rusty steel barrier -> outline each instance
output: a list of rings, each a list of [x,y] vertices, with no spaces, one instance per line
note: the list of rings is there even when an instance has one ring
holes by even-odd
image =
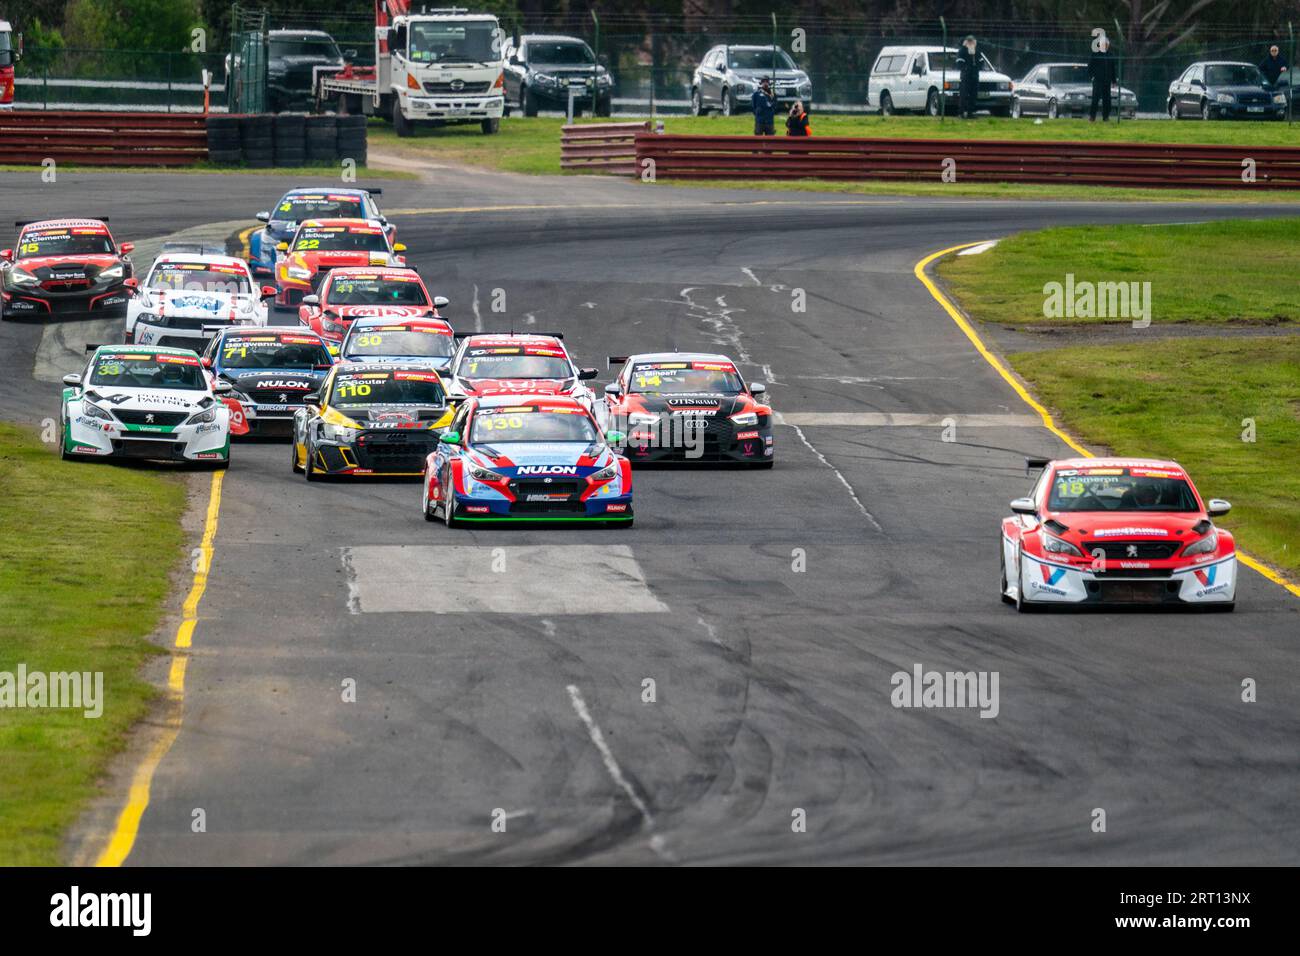
[[[633,176],[637,171],[636,137],[642,133],[648,133],[651,124],[644,122],[564,125],[561,132],[561,168],[570,171],[583,171],[614,175]]]
[[[637,173],[651,160],[655,179],[797,179],[878,180],[1084,184],[1129,187],[1240,188],[1300,189],[1300,148],[1174,144],[816,137],[805,138],[736,136],[656,135],[646,132],[635,135]]]
[[[48,158],[63,163],[123,166],[182,166],[207,159],[206,117],[200,114],[175,114],[140,112],[119,113],[100,111],[46,111],[16,109],[11,111],[0,111],[0,163],[38,165]]]

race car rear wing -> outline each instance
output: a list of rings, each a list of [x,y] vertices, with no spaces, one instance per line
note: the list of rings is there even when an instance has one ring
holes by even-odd
[[[1026,456],[1025,460],[1026,466],[1026,473],[1037,470],[1041,470],[1051,463],[1051,459],[1047,458]]]
[[[36,223],[47,221],[49,220],[16,220],[14,223],[15,227],[20,228]],[[106,224],[109,222],[109,218],[105,216],[100,217],[88,217],[90,221],[98,221]]]
[[[607,369],[611,368],[615,365],[621,365],[627,362],[630,356],[626,355],[609,355],[607,358]]]
[[[90,353],[95,351],[100,348],[103,343],[85,343],[85,352]]]
[[[522,335],[532,335],[550,337],[561,341],[565,338],[563,333],[550,331],[543,332],[512,330],[506,331],[453,332],[453,338],[457,340],[479,335],[499,336]]]

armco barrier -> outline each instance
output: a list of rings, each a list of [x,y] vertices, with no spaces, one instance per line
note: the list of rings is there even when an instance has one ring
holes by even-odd
[[[1132,187],[1235,188],[1300,189],[1300,148],[1171,144],[812,137],[807,138],[732,136],[658,135],[646,132],[635,135],[635,172],[652,159],[655,179],[795,179],[882,180],[1083,184]]]
[[[643,122],[566,125],[561,129],[561,169],[573,171],[586,171],[614,175],[634,175],[637,171],[636,139],[641,134],[648,134],[650,123]]]
[[[0,112],[0,164],[39,164],[48,159],[66,163],[126,166],[178,166],[191,164],[207,159],[207,138],[204,116],[187,114],[125,113],[98,111],[35,111],[17,109]]]

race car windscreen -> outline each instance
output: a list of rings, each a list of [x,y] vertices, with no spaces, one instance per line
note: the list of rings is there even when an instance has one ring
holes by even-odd
[[[338,373],[335,377],[328,404],[343,411],[379,405],[411,405],[438,407],[445,405],[445,394],[437,373],[414,370],[380,370],[382,371]]]
[[[1199,510],[1193,490],[1184,478],[1154,469],[1132,469],[1112,468],[1076,472],[1058,471],[1054,477],[1048,505],[1049,510],[1063,512],[1194,512]]]
[[[737,70],[770,70],[774,67],[780,70],[792,70],[797,68],[783,49],[774,52],[770,49],[745,50],[732,48],[728,53],[728,60],[730,69]]]
[[[101,353],[93,360],[89,383],[91,387],[118,387],[164,389],[207,390],[206,380],[198,356],[138,353],[123,351]]]
[[[221,368],[246,370],[277,369],[307,370],[332,365],[332,357],[320,340],[314,336],[290,333],[264,333],[234,336],[229,334],[220,344]]]
[[[385,253],[389,251],[385,233],[379,228],[352,227],[321,227],[300,229],[292,247],[294,252],[338,251],[365,251]]]
[[[516,347],[488,348],[470,348],[462,358],[457,373],[460,377],[495,379],[567,379],[573,376],[569,362],[559,350]]]
[[[446,21],[418,21],[410,24],[408,56],[413,63],[488,63],[499,62],[501,58],[499,42],[495,37],[499,28],[494,20],[452,22]]]
[[[666,394],[740,394],[743,390],[743,384],[733,365],[719,363],[696,362],[658,363],[635,365],[630,378],[629,389],[630,393],[659,395]]]
[[[235,267],[208,265],[197,263],[158,263],[152,270],[147,281],[149,290],[181,292],[185,291],[230,294],[243,294],[251,292],[251,285],[247,273]]]
[[[23,234],[20,239],[17,252],[18,258],[79,255],[115,255],[114,243],[108,233],[101,230],[64,229],[30,231]]]
[[[414,277],[350,276],[335,276],[330,286],[327,297],[329,304],[338,305],[368,305],[425,306],[429,304],[420,282]]]
[[[471,443],[495,444],[510,442],[578,442],[590,444],[598,440],[597,432],[587,415],[578,409],[560,409],[552,410],[524,407],[481,410],[474,417],[470,439]]]
[[[361,196],[327,193],[285,195],[276,208],[272,217],[276,220],[298,222],[308,219],[335,218],[365,218],[366,213]]]
[[[399,326],[387,327],[372,326],[355,332],[349,337],[343,351],[344,358],[363,358],[370,356],[438,358],[450,357],[453,350],[453,337],[449,334],[441,333],[432,328],[415,328]]]

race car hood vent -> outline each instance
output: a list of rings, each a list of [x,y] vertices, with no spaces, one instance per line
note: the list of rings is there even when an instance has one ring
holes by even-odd
[[[1069,531],[1069,528],[1053,518],[1046,521],[1043,526],[1055,534],[1060,535]]]
[[[446,406],[418,406],[394,405],[392,406],[372,406],[367,409],[348,410],[347,414],[357,423],[393,421],[436,421],[446,413]]]

